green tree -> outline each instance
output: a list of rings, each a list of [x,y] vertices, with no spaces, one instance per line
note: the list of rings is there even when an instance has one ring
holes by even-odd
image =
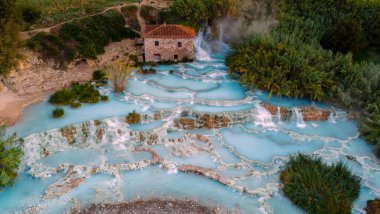
[[[7,75],[11,69],[15,67],[19,58],[19,50],[20,44],[19,33],[22,29],[23,24],[21,14],[18,7],[16,5],[15,0],[0,0],[0,75]]]
[[[9,185],[13,185],[14,181],[18,175],[17,172],[21,160],[22,154],[22,149],[17,145],[18,141],[16,135],[14,135],[7,137],[5,135],[6,128],[3,124],[0,127],[0,188],[3,188]]]
[[[355,56],[363,50],[367,45],[366,36],[363,28],[359,22],[353,19],[345,19],[337,22],[335,28],[332,32],[327,34],[322,38],[321,45],[326,49],[332,50],[335,52],[340,52],[346,54],[350,52]]]

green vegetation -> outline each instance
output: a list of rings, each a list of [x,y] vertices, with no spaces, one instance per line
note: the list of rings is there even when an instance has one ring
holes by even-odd
[[[79,102],[74,102],[70,103],[70,106],[75,109],[80,107],[81,105],[81,103]]]
[[[30,48],[40,52],[47,58],[53,58],[61,67],[65,67],[75,59],[84,58],[96,59],[98,54],[104,53],[104,47],[112,41],[119,41],[125,38],[137,38],[139,35],[130,29],[124,27],[125,23],[124,18],[118,13],[112,12],[105,14],[82,19],[78,21],[65,24],[61,27],[57,33],[53,34],[40,33],[28,40],[27,44]]]
[[[21,10],[22,16],[24,21],[28,26],[29,27],[37,22],[41,17],[41,12],[39,8],[29,5],[23,5],[22,7],[21,5]]]
[[[108,7],[120,5],[120,4],[129,2],[131,3],[138,2],[135,0],[73,0],[16,0],[17,4],[22,7],[26,7],[41,8],[41,16],[36,22],[36,27],[45,27],[54,25],[71,19],[93,14],[100,12]]]
[[[137,18],[137,15],[138,7],[134,5],[130,5],[132,6],[128,6],[121,8],[121,12],[122,14],[126,19],[127,24],[133,29],[139,31],[140,31],[141,28]]]
[[[162,19],[169,23],[177,23],[182,24],[196,28],[198,28],[203,24],[211,26],[218,19],[227,15],[235,15],[237,11],[238,0],[181,0],[173,0],[170,6],[169,10],[162,12],[161,15]]]
[[[15,139],[17,138],[15,134],[6,138],[5,133],[6,129],[5,125],[0,125],[0,189],[13,184],[17,176],[17,172],[21,159],[23,152],[19,145],[19,140]]]
[[[64,110],[61,108],[55,108],[52,113],[52,117],[55,118],[60,118],[64,116]]]
[[[112,85],[114,92],[119,93],[123,91],[125,87],[126,82],[132,73],[134,67],[132,67],[130,62],[121,62],[119,61],[107,66],[105,70],[108,78],[110,81]]]
[[[100,95],[99,91],[95,89],[92,85],[88,83],[82,84],[74,82],[75,83],[72,83],[71,87],[67,89],[63,89],[56,92],[50,97],[49,102],[54,105],[69,105],[73,108],[77,108],[81,106],[81,103],[85,103],[94,104],[98,102],[100,101],[98,100],[106,101],[108,100],[108,96],[107,99]]]
[[[17,7],[14,0],[0,0],[0,75],[7,75],[11,69],[15,67],[20,56],[18,52],[20,47],[19,33],[23,26],[21,13]]]
[[[380,155],[379,111],[380,89],[380,66],[364,61],[358,61],[368,49],[372,51],[380,50],[375,38],[379,38],[380,26],[380,1],[320,0],[307,0],[303,1],[291,0],[281,0],[278,17],[280,23],[267,35],[256,35],[235,47],[231,54],[227,58],[227,64],[232,72],[240,75],[240,81],[250,87],[254,87],[268,91],[272,94],[330,102],[350,109],[364,112],[365,117],[361,122],[362,134],[367,141],[373,144],[378,155]]]
[[[360,179],[356,176],[351,174],[346,165],[340,162],[331,166],[327,165],[319,158],[307,156],[308,155],[299,154],[298,155],[291,157],[284,170],[281,172],[280,179],[284,186],[283,189],[284,194],[295,204],[306,210],[307,213],[318,213],[345,214],[351,213],[351,207],[352,201],[356,199],[359,195],[360,189]]]
[[[380,199],[374,199],[376,200],[371,200],[367,201],[367,205],[365,209],[367,214],[380,214]]]
[[[104,102],[108,101],[109,97],[105,95],[101,95],[103,96],[100,96],[100,100]]]
[[[141,119],[141,115],[137,113],[134,111],[130,113],[126,116],[126,123],[131,124],[135,124],[139,123]]]
[[[106,85],[107,83],[107,79],[108,81],[106,74],[103,70],[97,70],[93,72],[93,81],[95,81],[97,87]]]

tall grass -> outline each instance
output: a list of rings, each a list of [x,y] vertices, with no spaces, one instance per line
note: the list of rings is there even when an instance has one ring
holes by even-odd
[[[360,189],[360,179],[351,173],[345,164],[341,162],[332,165],[328,165],[322,162],[321,158],[309,156],[303,154],[299,154],[295,156],[292,156],[287,164],[285,169],[281,172],[280,179],[284,186],[283,189],[284,194],[295,204],[304,209],[308,213],[350,214],[351,212],[352,201],[356,199],[359,195]]]

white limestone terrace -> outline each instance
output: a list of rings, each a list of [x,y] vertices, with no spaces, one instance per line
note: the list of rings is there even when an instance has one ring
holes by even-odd
[[[380,162],[374,156],[370,147],[358,137],[356,121],[347,120],[347,116],[342,110],[330,115],[330,119],[325,121],[303,121],[299,110],[305,105],[330,109],[326,105],[305,100],[279,99],[274,96],[274,102],[294,112],[286,121],[283,116],[271,113],[261,105],[265,92],[248,92],[228,76],[224,62],[224,53],[209,54],[207,44],[200,37],[198,43],[204,52],[198,52],[203,60],[185,64],[157,66],[157,75],[134,74],[123,94],[114,95],[107,86],[101,92],[110,96],[109,102],[92,105],[84,105],[78,109],[65,108],[66,115],[63,119],[55,120],[50,117],[52,107],[46,102],[30,107],[25,113],[22,120],[10,129],[25,137],[23,146],[25,154],[19,176],[14,186],[0,193],[0,208],[3,212],[48,213],[62,213],[73,208],[84,208],[93,203],[116,203],[133,200],[154,198],[167,199],[187,199],[212,207],[220,207],[233,213],[303,213],[284,197],[280,190],[279,173],[290,155],[300,152],[319,155],[331,163],[342,159],[362,180],[361,196],[354,203],[354,213],[363,213],[366,200],[380,196]],[[228,125],[215,128],[215,120],[211,125],[216,129],[207,129],[203,115],[225,117],[229,119]],[[134,110],[143,115],[141,124],[130,125],[125,122],[125,116]],[[181,117],[189,120],[194,129],[185,129],[179,121]]]

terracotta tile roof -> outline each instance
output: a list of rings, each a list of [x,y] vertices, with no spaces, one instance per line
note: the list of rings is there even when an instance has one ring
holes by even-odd
[[[194,38],[195,36],[195,30],[191,28],[184,26],[180,25],[164,24],[162,25],[147,25],[145,31],[143,35],[144,38]]]

